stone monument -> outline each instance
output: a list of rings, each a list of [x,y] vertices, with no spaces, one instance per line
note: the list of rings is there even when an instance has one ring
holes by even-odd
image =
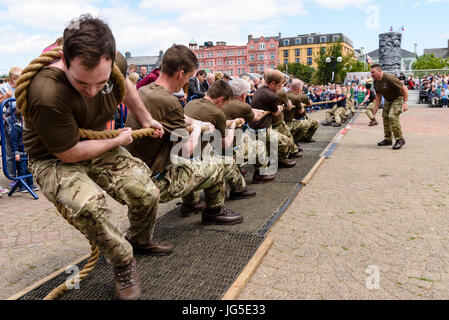
[[[383,71],[394,74],[399,75],[401,68],[401,46],[402,34],[397,32],[387,32],[379,35],[379,63],[381,66]]]

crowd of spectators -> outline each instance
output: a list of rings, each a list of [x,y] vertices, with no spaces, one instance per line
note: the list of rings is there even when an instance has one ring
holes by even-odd
[[[423,76],[421,79],[421,88],[419,96],[419,102],[428,104],[432,107],[437,107],[448,108],[449,102],[448,97],[448,93],[449,75],[437,73],[438,74],[431,74],[427,76]]]

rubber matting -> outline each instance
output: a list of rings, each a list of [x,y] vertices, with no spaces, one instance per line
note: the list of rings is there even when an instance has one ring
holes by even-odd
[[[142,290],[141,300],[216,300],[221,298],[247,264],[265,238],[258,235],[195,229],[158,225],[155,231],[155,237],[175,243],[175,250],[171,255],[162,257],[153,257],[142,255],[136,255],[138,269]],[[102,256],[95,268],[88,277],[81,282],[79,290],[70,290],[62,296],[60,300],[114,300],[113,279],[113,269]],[[42,299],[53,289],[68,279],[71,274],[62,273],[62,274],[22,297],[21,300],[29,300]],[[79,264],[80,270],[87,260]]]
[[[245,178],[250,187],[258,192],[256,197],[237,201],[226,201],[226,206],[245,215],[242,224],[230,226],[206,226],[201,224],[201,215],[181,219],[178,207],[157,219],[155,233],[156,238],[174,243],[175,249],[171,255],[164,257],[152,257],[141,255],[136,255],[142,290],[141,300],[189,300],[193,299],[206,300],[220,299],[232,284],[253,256],[265,238],[265,234],[284,211],[301,187],[300,183],[317,161],[323,151],[334,137],[342,128],[320,126],[314,137],[318,142],[308,144],[302,143],[303,157],[297,160],[297,165],[289,169],[279,169],[275,181],[267,184],[251,184],[253,166],[247,166],[248,172]],[[72,290],[64,294],[60,300],[106,300],[115,299],[113,288],[113,270],[102,257],[90,275],[80,283],[80,290]],[[71,274],[63,273],[21,297],[20,300],[29,300],[42,299],[53,289],[68,279]],[[87,261],[79,263],[79,269]]]
[[[257,192],[256,197],[235,201],[226,201],[225,206],[233,210],[244,214],[244,223],[230,226],[210,225],[202,225],[200,215],[184,218],[180,217],[179,208],[173,209],[158,219],[158,222],[165,225],[171,225],[175,226],[180,225],[191,228],[196,228],[204,230],[216,230],[249,233],[257,234],[266,227],[277,214],[279,210],[287,199],[296,191],[299,184],[319,159],[321,154],[335,136],[343,127],[332,127],[320,126],[314,137],[317,141],[313,143],[303,143],[299,145],[304,149],[302,158],[296,160],[297,163],[295,167],[287,169],[279,168],[276,175],[276,179],[272,182],[264,184],[250,184],[254,170],[253,166],[244,166],[249,169],[245,177],[248,186]]]

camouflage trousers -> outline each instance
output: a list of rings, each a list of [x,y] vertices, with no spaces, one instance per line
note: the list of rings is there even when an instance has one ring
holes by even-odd
[[[153,181],[160,191],[160,203],[168,202],[174,199],[179,198],[194,192],[198,192],[204,190],[207,208],[218,208],[224,205],[226,192],[224,178],[224,167],[223,163],[215,158],[201,161],[197,160],[191,160],[180,157],[176,157],[172,159],[173,163],[166,167],[164,171],[158,176],[154,177]],[[185,204],[192,204],[196,203],[195,199],[191,199],[192,202]]]
[[[266,146],[266,144],[261,141],[259,141],[254,133],[250,133],[248,129],[242,135],[241,140],[239,144],[233,148],[233,156],[238,166],[240,166],[246,163],[255,164],[256,168],[262,168],[267,166],[268,162],[268,156]]]
[[[329,124],[330,123],[332,122],[332,115],[334,118],[336,123],[341,123],[341,116],[346,117],[346,111],[344,107],[339,107],[335,106],[330,110],[328,110],[325,112],[326,120]]]
[[[306,141],[311,139],[317,130],[319,126],[319,125],[318,121],[308,119],[308,117],[304,117],[306,118],[302,120],[299,120],[293,119],[293,121],[287,123],[287,125],[290,130],[290,131],[294,138],[295,142]]]
[[[348,115],[350,113],[354,115],[355,114],[354,103],[353,101],[347,98],[346,108],[345,112],[346,110],[346,115]]]
[[[403,97],[401,96],[395,100],[391,102],[385,101],[382,114],[383,120],[385,140],[390,140],[391,142],[393,135],[396,140],[403,138],[401,126],[399,118],[402,111],[403,101]]]
[[[126,235],[131,239],[140,244],[148,243],[152,238],[159,197],[159,191],[151,180],[151,171],[144,162],[132,156],[125,148],[120,147],[103,154],[89,161],[84,161],[76,163],[64,163],[56,159],[42,160],[35,160],[31,159],[29,163],[30,169],[44,196],[56,206],[62,204],[69,210],[69,216],[63,216],[86,236],[88,240],[98,245],[109,264],[115,267],[123,267],[130,263],[133,257],[133,251],[132,247],[118,227],[116,214],[108,205],[106,199],[106,193],[123,205],[128,205],[128,217],[130,225]]]
[[[374,110],[375,106],[375,102],[371,102],[367,107],[365,113],[368,117],[371,120],[375,119]]]
[[[291,153],[295,153],[299,151],[298,147],[295,142],[294,138],[289,128],[285,122],[286,121],[282,121],[281,123],[272,128],[273,130],[271,131],[273,131],[277,130],[278,134],[279,148],[279,161],[282,161],[280,155],[286,153],[290,154]]]
[[[229,184],[230,189],[235,192],[239,192],[243,191],[246,186],[246,183],[243,176],[241,175],[240,171],[233,158],[234,157],[219,156],[215,156],[211,158],[223,166],[223,174],[224,182]],[[194,204],[200,201],[200,192],[196,191],[185,195],[182,198],[182,202],[186,204]],[[211,159],[201,160],[204,161],[211,161]]]

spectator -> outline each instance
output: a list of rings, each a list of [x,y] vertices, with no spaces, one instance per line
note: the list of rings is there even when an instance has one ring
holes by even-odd
[[[135,72],[137,73],[137,66],[134,64],[130,64],[128,67],[128,75]]]
[[[432,108],[433,107],[438,107],[439,105],[440,96],[438,92],[437,91],[435,86],[432,86],[432,88],[429,94],[429,102]]]
[[[22,138],[23,130],[23,125],[22,121],[15,121],[12,125],[10,138],[11,142],[11,148],[15,159],[17,171],[17,175],[20,177],[29,174],[28,167],[28,156],[24,150],[24,146]],[[26,184],[33,190],[37,192],[38,187],[33,184],[33,177],[29,177],[25,179]],[[15,108],[12,110],[13,116],[17,119],[21,119],[20,114],[17,114],[17,110]],[[27,192],[27,189],[22,185],[20,186],[19,192]]]
[[[231,82],[231,77],[227,74],[224,74],[223,76],[223,80],[227,82],[229,85],[230,80]]]
[[[147,68],[146,66],[142,66],[141,68],[140,66],[139,81],[141,81],[147,74]]]
[[[136,88],[138,89],[151,83],[156,81],[160,74],[160,70],[159,68],[155,68],[147,75],[141,80],[138,82]]]
[[[448,108],[449,102],[449,98],[447,92],[445,88],[442,89],[442,90],[440,99],[442,107],[444,108]]]
[[[203,84],[204,88],[206,91],[207,92],[209,88],[213,83],[215,80],[215,75],[211,73],[209,74],[207,74],[206,78]]]
[[[12,177],[16,177],[16,171],[13,153],[11,149],[11,141],[10,139],[12,126],[14,121],[16,120],[14,116],[10,113],[15,107],[15,101],[10,107],[3,110],[4,118],[3,120],[5,133],[5,140],[7,167],[8,174]],[[0,100],[0,104],[6,100],[14,97],[17,82],[23,70],[19,67],[12,67],[9,72],[9,82],[3,83],[0,87],[0,92],[3,96]],[[14,186],[16,182],[11,182],[10,187]]]
[[[126,77],[135,85],[138,83],[139,79],[139,74],[135,72],[132,73],[128,75],[130,76]]]
[[[197,76],[193,77],[189,80],[188,93],[188,98],[190,101],[193,96],[197,96],[194,98],[202,98],[206,95],[206,91],[203,84],[207,74],[205,70],[199,70],[196,75]]]

